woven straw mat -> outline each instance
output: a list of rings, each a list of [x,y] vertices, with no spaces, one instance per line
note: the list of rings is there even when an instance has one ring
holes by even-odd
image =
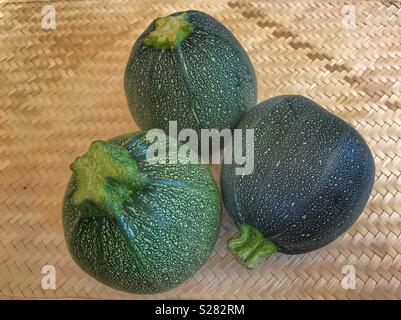
[[[182,299],[368,299],[401,298],[401,43],[401,3],[397,1],[202,1],[194,0],[172,1],[76,1],[54,2],[56,13],[56,30],[42,28],[43,7],[47,2],[0,1],[0,270],[0,297],[4,299],[21,298],[67,298]],[[255,67],[259,84],[259,101],[279,94],[299,94],[307,96],[350,123],[363,135],[373,152],[376,165],[376,182],[368,204],[358,221],[339,239],[325,248],[303,255],[272,255],[258,270],[250,271],[241,267],[227,250],[226,241],[237,229],[225,211],[217,245],[210,259],[192,278],[175,289],[159,295],[131,295],[106,287],[83,272],[72,260],[65,245],[61,221],[61,206],[63,195],[70,173],[69,164],[87,149],[92,140],[109,138],[127,132],[138,130],[128,111],[123,86],[124,69],[133,43],[153,19],[186,9],[202,10],[215,17],[231,30],[247,50]],[[49,264],[56,268],[56,290],[42,290],[42,267]],[[354,289],[344,286],[344,268],[348,265],[354,266],[356,274],[356,285]],[[347,16],[354,9],[356,24],[348,23]],[[215,177],[219,177],[219,166],[213,166]]]

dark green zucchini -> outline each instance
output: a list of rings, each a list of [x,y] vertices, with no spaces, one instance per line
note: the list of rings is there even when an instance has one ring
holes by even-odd
[[[178,129],[191,128],[196,130],[213,128],[217,129],[234,128],[246,110],[256,104],[257,89],[255,73],[249,58],[240,44],[228,29],[207,14],[196,11],[188,11],[175,13],[165,18],[156,19],[139,38],[132,49],[125,72],[125,91],[130,111],[138,124],[142,129],[160,128],[167,132],[169,121],[178,121]]]
[[[302,96],[280,96],[265,101],[249,111],[237,128],[255,130],[254,170],[252,174],[243,176],[235,174],[236,165],[224,165],[221,174],[221,184],[224,203],[228,211],[240,227],[240,234],[229,241],[229,247],[243,264],[250,268],[256,268],[261,262],[263,257],[278,251],[290,254],[305,253],[322,247],[333,241],[349,228],[359,217],[369,197],[374,180],[374,162],[369,148],[355,129],[314,102]]]
[[[149,145],[144,132],[116,137],[108,142],[98,141],[94,142],[87,153],[75,161],[72,165],[73,174],[65,194],[63,209],[63,224],[67,246],[73,258],[86,272],[107,285],[124,291],[136,293],[156,293],[172,288],[189,278],[207,259],[214,248],[220,223],[221,203],[219,191],[215,182],[207,167],[203,165],[187,164],[152,164],[147,160],[146,155]]]

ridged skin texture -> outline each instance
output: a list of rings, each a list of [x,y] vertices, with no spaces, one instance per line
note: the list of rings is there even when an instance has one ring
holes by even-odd
[[[255,73],[248,56],[242,47],[229,30],[213,18],[204,13],[196,11],[188,11],[189,22],[193,25],[194,30],[176,49],[157,49],[143,45],[144,39],[155,27],[154,21],[137,41],[132,50],[125,72],[125,92],[130,110],[137,124],[143,129],[160,128],[167,131],[168,127],[168,121],[178,121],[178,130],[189,128],[197,130],[203,128],[215,128],[220,130],[226,128],[233,128],[237,125],[245,111],[256,104],[257,89]]]
[[[207,167],[203,165],[148,164],[145,157],[148,145],[143,132],[113,138],[111,143],[128,148],[131,158],[136,160],[142,172],[147,173],[151,181],[143,190],[135,192],[125,204],[123,213],[117,218],[103,217],[86,217],[72,202],[71,197],[76,188],[74,175],[71,179],[65,195],[63,209],[63,222],[66,241],[70,252],[75,261],[88,273],[101,282],[117,289],[134,293],[156,293],[175,287],[195,273],[207,259],[213,250],[217,237],[220,222],[221,202],[218,188]]]
[[[311,251],[324,246],[336,239],[354,223],[361,213],[369,197],[374,180],[374,163],[370,150],[358,132],[342,120],[330,113],[314,102],[302,96],[280,96],[265,101],[249,111],[237,128],[255,128],[255,166],[253,174],[242,176],[235,176],[235,165],[223,165],[221,183],[224,203],[228,211],[237,222],[250,224],[262,232],[264,236],[276,243],[280,252],[293,254]]]

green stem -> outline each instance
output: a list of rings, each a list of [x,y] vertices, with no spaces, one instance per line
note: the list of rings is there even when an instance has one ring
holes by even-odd
[[[178,15],[174,14],[166,17],[157,19],[155,22],[155,27],[154,31],[150,32],[144,40],[144,45],[149,47],[153,47],[159,49],[171,49],[175,48],[183,41],[192,33],[194,29],[188,18],[188,13],[182,13]]]
[[[76,189],[72,196],[72,200],[75,205],[87,208],[82,211],[84,215],[90,215],[115,217],[120,215],[123,211],[123,204],[131,195],[135,191],[143,189],[148,180],[147,175],[141,172],[135,160],[131,158],[126,148],[116,146],[110,143],[102,141],[95,141],[91,145],[88,151],[82,156],[77,158],[71,165],[71,170],[75,173],[76,183]]]
[[[278,251],[277,245],[269,239],[265,238],[261,232],[255,228],[247,224],[239,224],[240,233],[232,238],[228,242],[228,246],[229,248],[240,262],[242,264],[246,267],[250,269],[256,269],[263,262],[264,258]]]

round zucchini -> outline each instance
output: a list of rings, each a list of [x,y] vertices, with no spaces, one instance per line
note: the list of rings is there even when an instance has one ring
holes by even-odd
[[[358,132],[345,122],[309,99],[301,96],[280,96],[265,101],[248,112],[237,128],[254,130],[255,139],[254,154],[254,169],[251,175],[237,176],[235,172],[236,165],[224,165],[221,174],[221,186],[225,207],[240,227],[240,234],[229,241],[229,247],[243,264],[250,268],[255,268],[261,263],[263,258],[277,251],[290,254],[305,253],[322,247],[333,241],[349,228],[359,217],[369,197],[374,180],[374,162],[370,150]]]
[[[93,142],[88,151],[71,165],[73,174],[65,194],[63,205],[63,223],[66,242],[72,256],[79,266],[96,279],[107,285],[120,290],[135,293],[156,293],[175,287],[195,273],[211,254],[216,241],[220,223],[221,201],[218,188],[211,174],[206,166],[193,164],[153,164],[146,159],[149,146],[145,131],[117,137],[107,142],[101,141]]]
[[[235,127],[246,110],[256,104],[257,90],[255,72],[248,56],[240,44],[229,30],[209,15],[198,11],[177,12],[167,17],[156,19],[137,40],[131,52],[125,72],[125,91],[130,111],[139,126],[143,129],[159,128],[167,132],[169,121],[177,121],[178,130],[189,128],[197,130],[214,128],[220,130]]]

